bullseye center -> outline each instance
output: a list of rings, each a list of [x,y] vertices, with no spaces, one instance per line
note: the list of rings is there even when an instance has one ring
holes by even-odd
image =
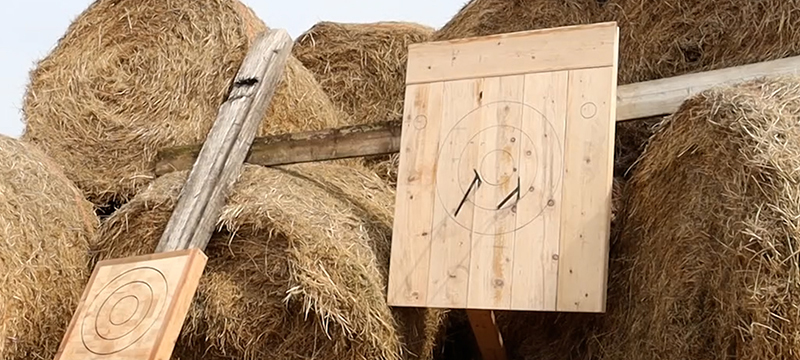
[[[118,326],[130,321],[138,309],[139,301],[134,295],[128,295],[121,299],[115,304],[113,306],[109,314],[109,322],[113,325]]]
[[[512,176],[515,170],[514,167],[514,159],[511,153],[505,150],[495,150],[486,154],[481,161],[480,168],[480,174],[485,182],[491,185],[501,185],[508,181]]]

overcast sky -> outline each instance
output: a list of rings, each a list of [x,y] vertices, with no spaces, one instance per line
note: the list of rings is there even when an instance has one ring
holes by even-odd
[[[38,60],[47,55],[72,21],[93,1],[87,0],[20,0],[5,2],[4,11],[0,12],[0,76],[0,133],[15,137],[21,135],[23,128],[21,120],[21,100],[28,81],[28,74]],[[467,0],[251,0],[244,0],[270,27],[284,28],[295,38],[318,21],[359,22],[393,21],[411,21],[438,28],[451,18]]]

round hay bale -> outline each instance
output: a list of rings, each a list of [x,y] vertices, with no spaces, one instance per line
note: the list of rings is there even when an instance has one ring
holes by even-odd
[[[23,138],[35,144],[59,163],[69,178],[98,206],[127,201],[154,178],[152,162],[158,150],[164,147],[202,143],[211,127],[236,73],[255,35],[267,28],[247,7],[235,0],[98,0],[90,5],[70,26],[53,51],[40,61],[32,74],[23,105],[26,126]],[[258,135],[338,126],[343,114],[334,107],[311,73],[296,59],[290,58]]]
[[[175,350],[176,355],[189,359],[197,357],[254,359],[267,358],[372,359],[431,358],[443,315],[443,311],[420,309],[391,309],[384,300],[389,261],[394,196],[392,191],[373,173],[353,165],[309,163],[277,168],[246,165],[221,214],[218,227],[207,248],[208,264]],[[154,251],[189,172],[169,173],[156,180],[104,222],[92,247],[98,259],[137,255]]]
[[[418,24],[406,22],[385,22],[357,24],[329,22],[319,22],[297,38],[292,52],[302,64],[311,71],[334,103],[351,115],[354,124],[374,123],[402,119],[405,88],[405,77],[408,48],[410,44],[428,41],[434,32],[433,28]]]
[[[735,1],[695,0],[657,1],[627,0],[608,0],[605,6],[609,14],[605,15],[605,19],[616,19],[620,25],[620,83],[624,84],[728,67],[800,55],[800,19],[797,15],[800,0]]]
[[[89,274],[88,242],[99,225],[92,206],[49,158],[33,147],[16,139],[0,135],[0,275],[0,356],[4,359],[51,359],[55,354],[81,296]]]
[[[293,48],[293,55],[311,71],[334,103],[351,116],[352,124],[362,124],[401,120],[404,106],[406,67],[409,44],[428,41],[432,36],[434,28],[410,22],[341,23],[326,21],[318,23],[298,37]],[[397,156],[366,156],[366,164],[392,186],[396,186]]]
[[[800,215],[800,116],[800,77],[774,77],[708,91],[688,99],[676,113],[665,121],[651,140],[629,182],[621,233],[612,251],[608,317],[599,346],[606,359],[700,359],[799,359],[797,345],[800,341],[800,312],[796,304],[800,294],[800,260],[797,255],[800,244],[800,231],[797,226]]]
[[[463,6],[457,14],[433,35],[434,41],[449,40],[470,37],[491,35],[495,34],[590,23],[595,22],[602,9],[603,1],[589,0],[472,0]]]

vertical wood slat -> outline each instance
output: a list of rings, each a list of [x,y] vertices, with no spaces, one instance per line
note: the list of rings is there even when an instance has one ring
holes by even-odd
[[[205,249],[210,238],[229,190],[238,177],[245,158],[259,126],[264,118],[278,83],[281,79],[292,44],[292,39],[284,29],[273,29],[261,35],[248,52],[239,70],[227,99],[221,106],[217,117],[195,162],[179,197],[178,202],[157,247],[156,253],[191,248]]]
[[[521,128],[524,133],[530,136],[532,143],[523,142],[521,157],[525,157],[529,150],[536,161],[530,163],[534,168],[521,167],[521,178],[532,178],[531,187],[523,186],[522,190],[535,200],[519,209],[514,255],[514,280],[512,290],[512,308],[552,311],[556,310],[556,300],[558,276],[559,242],[561,211],[561,183],[564,153],[563,143],[566,115],[567,71],[549,73],[531,74],[525,76],[525,106]]]
[[[461,150],[456,147],[469,141],[470,128],[468,122],[460,121],[479,105],[478,95],[482,90],[482,80],[469,79],[444,83],[442,129],[450,129],[447,134],[440,134],[440,154],[446,154],[438,159],[436,190],[440,193],[435,200],[432,231],[428,293],[428,306],[451,307],[467,307],[469,273],[471,249],[471,230],[474,208],[474,196],[470,196],[459,209],[460,201],[464,195],[463,190],[468,188],[474,177],[471,169],[474,168],[474,151],[467,150],[462,158],[448,155]],[[451,177],[450,174],[459,174],[461,177]],[[457,208],[459,213],[453,216]]]
[[[475,159],[478,170],[486,183],[485,188],[477,192],[475,198],[477,208],[474,213],[468,308],[509,308],[511,300],[512,264],[516,222],[515,200],[508,201],[501,209],[496,209],[502,199],[516,189],[518,176],[519,146],[519,131],[522,112],[519,105],[523,98],[524,76],[510,76],[483,79],[486,85],[482,95],[484,104],[481,108],[481,120],[473,122],[473,131],[477,144],[466,146],[476,146],[478,150]]]
[[[557,303],[557,311],[605,312],[607,264],[610,230],[611,184],[611,174],[613,170],[613,157],[609,157],[609,147],[613,148],[614,124],[613,114],[610,108],[614,99],[608,95],[613,83],[613,67],[592,69],[572,70],[569,74],[567,117],[563,188],[567,189],[562,193],[562,210]]]
[[[429,170],[434,166],[433,162],[438,152],[439,123],[443,109],[442,98],[443,90],[443,82],[407,86],[401,142],[401,149],[404,153],[399,162],[396,196],[405,198],[396,202],[393,226],[393,239],[402,237],[404,241],[393,241],[391,246],[390,279],[386,301],[393,306],[426,306],[430,255],[431,227],[433,219],[435,178],[435,173]]]

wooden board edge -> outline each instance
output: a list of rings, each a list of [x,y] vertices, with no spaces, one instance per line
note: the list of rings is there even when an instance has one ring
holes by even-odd
[[[472,43],[477,41],[484,42],[493,42],[502,39],[524,37],[532,35],[542,35],[554,33],[580,32],[591,31],[613,27],[619,28],[616,21],[608,21],[589,24],[582,24],[548,28],[510,32],[499,34],[480,36],[473,36],[454,39],[449,40],[433,41],[411,44],[407,47],[410,55],[414,52],[420,51],[430,47],[458,45],[465,43]]]
[[[138,255],[126,257],[109,259],[98,261],[94,268],[95,273],[99,267],[104,266],[116,265],[125,263],[151,261],[183,256],[190,255],[198,251],[205,256],[203,251],[201,249],[191,248],[192,249],[187,249],[158,253]]]
[[[151,360],[169,359],[171,355],[190,308],[204,270],[208,260],[208,256],[200,249],[194,248],[188,250],[188,259],[180,278],[172,300],[165,314],[168,314],[160,330],[151,352]],[[168,339],[171,343],[163,344]]]
[[[599,31],[619,31],[616,21],[588,24],[583,24],[472,37],[410,44],[408,48],[408,57],[404,80],[406,85],[417,85],[436,82],[519,75],[535,73],[611,66],[613,56],[610,52],[606,53],[604,48],[610,45],[602,40],[606,36],[597,36]],[[476,47],[495,47],[495,52],[502,48],[494,45],[507,47],[504,42],[518,42],[527,40],[541,43],[527,50],[534,53],[522,55],[516,50],[516,57],[504,59],[509,63],[502,67],[483,67],[477,71],[468,60],[462,61],[457,59],[474,57],[481,54],[475,54]],[[544,44],[562,43],[574,45],[575,37],[584,41],[596,37],[600,39],[595,45],[583,44],[582,48],[596,52],[591,56],[574,59],[559,58],[554,53],[557,49],[549,48]],[[550,35],[552,39],[542,43],[541,37]],[[481,50],[482,58],[488,53]],[[430,54],[436,54],[432,59]]]

